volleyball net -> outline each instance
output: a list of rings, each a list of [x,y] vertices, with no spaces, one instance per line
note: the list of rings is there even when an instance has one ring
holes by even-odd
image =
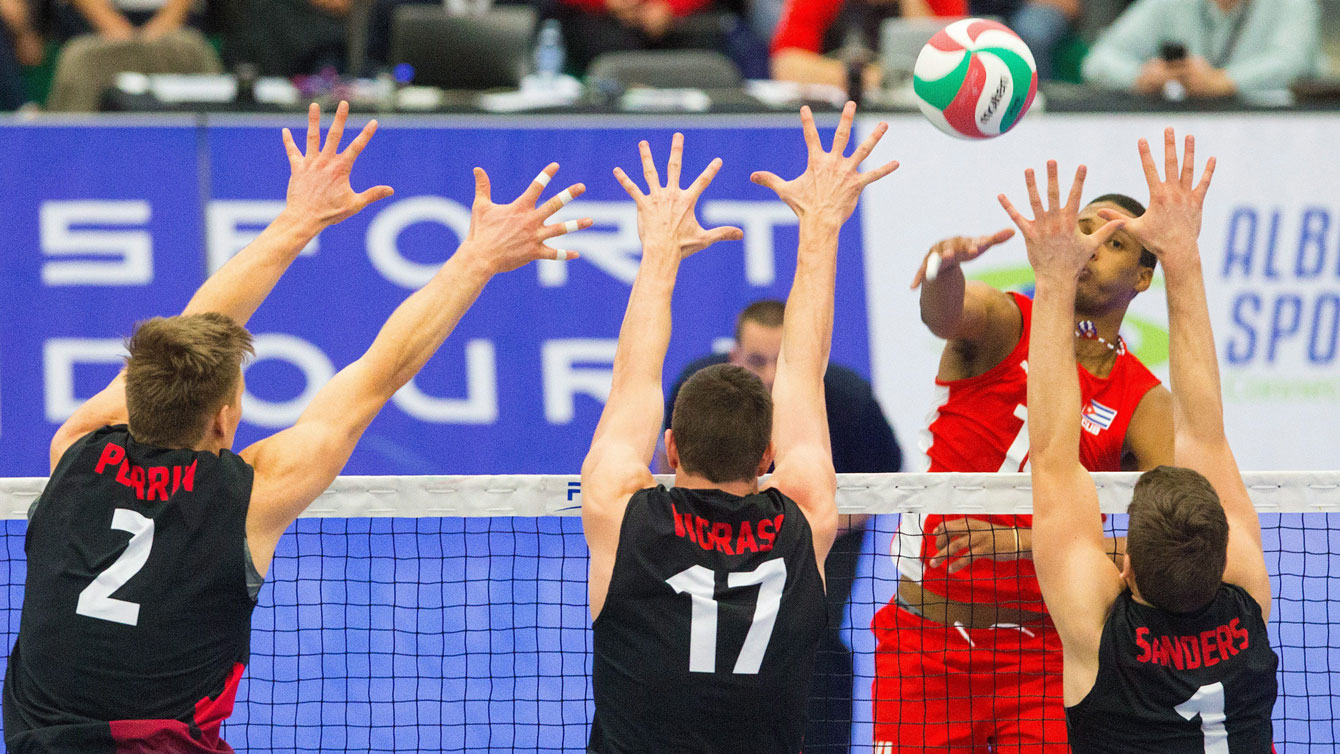
[[[578,476],[495,476],[341,477],[282,538],[254,615],[251,661],[224,737],[239,751],[332,752],[585,752],[593,708],[590,680],[592,642],[587,604],[587,553],[580,526],[581,489]],[[1275,602],[1269,629],[1280,663],[1274,737],[1282,753],[1333,751],[1340,734],[1340,472],[1277,472],[1244,474],[1261,519]],[[869,515],[863,533],[841,537],[834,555],[854,562],[849,600],[834,609],[837,636],[852,653],[851,674],[815,679],[831,698],[811,710],[834,730],[850,730],[850,747],[807,740],[806,754],[872,750],[876,640],[870,622],[896,592],[900,576],[890,553],[901,518],[910,514],[1009,515],[1031,512],[1031,491],[1027,474],[875,474],[839,476],[839,511]],[[9,650],[18,629],[23,596],[25,515],[46,479],[0,479],[0,525],[5,547],[5,588],[0,599],[0,639]],[[1107,530],[1111,536],[1122,535],[1135,474],[1096,474]],[[842,647],[824,646],[820,674],[843,665]]]

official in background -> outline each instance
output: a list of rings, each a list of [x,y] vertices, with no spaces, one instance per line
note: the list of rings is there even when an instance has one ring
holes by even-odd
[[[847,753],[850,743],[854,671],[852,654],[841,634],[845,608],[850,596],[865,531],[865,516],[846,516],[825,566],[829,622],[818,652],[809,710],[809,724],[804,738],[806,754]],[[830,363],[824,376],[824,391],[834,466],[837,473],[871,473],[900,471],[903,454],[867,380],[848,368]],[[682,385],[696,372],[710,365],[728,363],[744,367],[757,375],[771,391],[782,343],[784,301],[760,300],[749,304],[739,315],[735,327],[735,345],[729,353],[708,355],[690,362],[676,380],[669,392],[665,414],[667,430],[674,402]]]

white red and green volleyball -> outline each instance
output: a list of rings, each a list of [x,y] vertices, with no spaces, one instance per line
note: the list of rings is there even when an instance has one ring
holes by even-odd
[[[978,19],[966,19],[951,24],[934,35],[920,52],[914,68],[914,89],[921,110],[934,125],[952,136],[971,139],[991,138],[1004,133],[1018,123],[1033,101],[1037,87],[1036,65],[1032,53],[1020,37],[1007,27],[997,22]]]

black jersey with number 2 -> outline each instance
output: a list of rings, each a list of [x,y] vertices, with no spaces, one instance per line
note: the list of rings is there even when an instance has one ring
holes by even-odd
[[[247,591],[244,546],[246,515],[252,487],[252,469],[235,454],[163,449],[136,443],[124,425],[102,428],[78,441],[64,454],[30,516],[25,548],[28,566],[20,630],[9,660],[4,687],[4,735],[10,752],[231,752],[219,736],[220,724],[229,713],[248,653],[251,612],[255,604]]]
[[[811,528],[797,504],[775,489],[741,497],[717,490],[697,490],[659,486],[634,493],[626,509],[606,601],[594,625],[593,688],[595,703],[589,750],[598,754],[748,752],[760,754],[795,754],[801,749],[814,657],[827,618],[822,581],[816,563]]]
[[[1079,704],[1066,709],[1071,749],[1076,754],[1269,754],[1272,750],[1272,711],[1277,695],[1277,656],[1271,647],[1260,607],[1253,597],[1239,586],[1224,583],[1208,606],[1189,614],[1176,614],[1137,603],[1128,591],[1119,596],[1105,625],[1100,640],[1098,675],[1093,689]]]

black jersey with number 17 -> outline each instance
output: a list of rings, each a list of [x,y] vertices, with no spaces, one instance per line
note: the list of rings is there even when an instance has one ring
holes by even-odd
[[[810,527],[797,504],[775,489],[740,497],[722,491],[656,487],[634,493],[625,513],[606,601],[594,625],[593,689],[595,702],[589,749],[597,754],[697,754],[722,753],[796,754],[801,748],[816,647],[827,622],[827,610]]]
[[[1211,603],[1191,613],[1177,614],[1138,603],[1125,591],[1115,601],[1100,638],[1098,673],[1094,687],[1082,701],[1066,710],[1071,750],[1076,754],[1205,754],[1269,754],[1272,750],[1272,712],[1277,696],[1277,656],[1271,647],[1261,608],[1250,594],[1237,585],[1222,584]]]
[[[19,634],[9,659],[3,695],[4,735],[10,752],[113,754],[148,751],[198,754],[233,751],[219,737],[221,721],[228,716],[248,654],[251,611],[255,604],[246,587],[245,523],[252,485],[252,469],[235,454],[159,448],[137,443],[124,425],[103,428],[78,440],[63,456],[31,513],[25,547],[28,566]]]

